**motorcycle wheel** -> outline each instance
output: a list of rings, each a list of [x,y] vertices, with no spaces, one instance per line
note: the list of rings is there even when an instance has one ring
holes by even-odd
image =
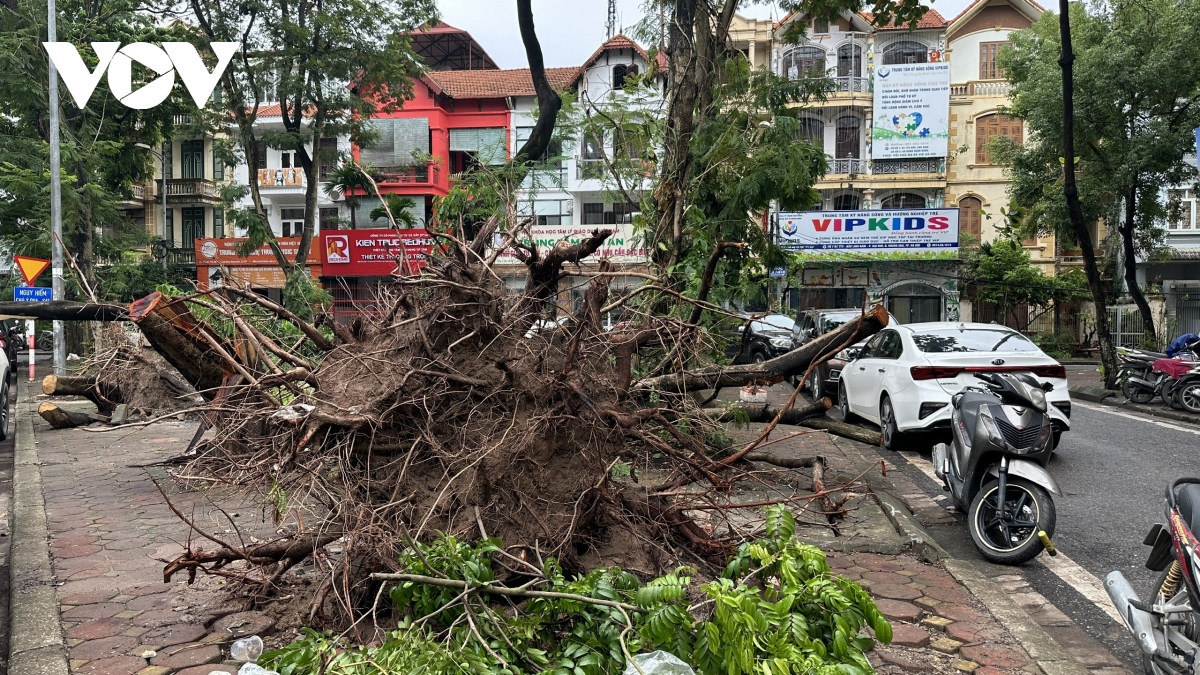
[[[1125,399],[1138,404],[1146,404],[1152,401],[1154,397],[1154,393],[1140,385],[1125,379],[1121,386],[1121,392]]]
[[[1197,626],[1196,614],[1194,610],[1190,613],[1182,613],[1175,616],[1181,616],[1185,624],[1178,627],[1179,632],[1188,639],[1194,642],[1200,641],[1200,627]],[[1178,564],[1177,560],[1160,573],[1146,602],[1157,602],[1157,598],[1161,594],[1163,586],[1171,572],[1173,566]],[[1154,675],[1163,671],[1154,667],[1151,655],[1142,654],[1143,669],[1146,675]],[[1177,580],[1179,587],[1186,590],[1186,586],[1181,578]],[[1184,657],[1188,656],[1173,647],[1174,654]],[[1189,603],[1195,610],[1196,604],[1189,594]]]
[[[1177,401],[1174,394],[1178,381],[1174,379],[1169,379],[1165,382],[1160,394],[1165,406],[1178,410],[1183,408]]]
[[[1200,380],[1191,380],[1181,384],[1174,389],[1175,402],[1179,404],[1180,408],[1195,414],[1200,414]]]
[[[1044,549],[1037,532],[1044,530],[1051,538],[1054,533],[1056,514],[1054,503],[1045,489],[1025,479],[1010,475],[1008,479],[1005,498],[1005,518],[996,517],[1000,511],[997,504],[998,480],[992,480],[985,484],[972,501],[967,514],[968,526],[974,543],[983,556],[992,563],[1007,565],[1019,565],[1037,556]]]

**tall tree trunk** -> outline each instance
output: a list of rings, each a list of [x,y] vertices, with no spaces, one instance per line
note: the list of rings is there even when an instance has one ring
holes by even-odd
[[[1108,323],[1106,292],[1097,263],[1094,244],[1083,215],[1076,182],[1075,169],[1073,85],[1073,53],[1070,26],[1070,0],[1059,0],[1061,49],[1059,64],[1062,71],[1063,94],[1064,190],[1069,216],[1077,242],[1082,250],[1085,272],[1096,309],[1096,322],[1105,386],[1110,388],[1113,384],[1118,367],[1117,358]]]
[[[1149,339],[1149,344],[1157,348],[1158,340],[1152,312],[1149,304],[1138,283],[1137,274],[1136,253],[1134,243],[1134,234],[1138,187],[1135,181],[1125,200],[1124,223],[1119,229],[1122,240],[1124,276],[1128,290],[1138,308],[1142,318],[1144,333]],[[1144,336],[1143,342],[1147,341]]]
[[[682,246],[685,191],[692,161],[690,142],[695,129],[695,115],[697,102],[699,69],[695,40],[699,0],[675,0],[668,30],[667,55],[669,60],[666,128],[663,161],[660,178],[654,197],[658,212],[658,221],[650,243],[651,256],[654,262],[665,270],[678,261]]]

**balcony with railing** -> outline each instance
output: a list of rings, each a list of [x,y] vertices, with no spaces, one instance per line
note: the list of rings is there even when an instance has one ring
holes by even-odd
[[[166,192],[168,204],[180,204],[197,203],[214,204],[220,201],[220,185],[213,181],[201,178],[166,179]],[[162,181],[160,178],[157,182],[161,190]]]
[[[875,175],[928,174],[945,174],[945,158],[927,158],[925,159],[882,159],[873,161],[871,173]]]
[[[437,182],[441,167],[435,163],[431,162],[422,165],[383,166],[375,168],[374,173],[375,180],[381,185],[431,185]]]
[[[302,168],[268,168],[257,170],[257,181],[259,188],[263,190],[284,189],[290,188],[297,189],[303,189],[306,185],[306,174]]]
[[[172,248],[167,249],[167,263],[172,266],[185,267],[196,267],[196,255],[194,246],[190,247]]]
[[[827,175],[859,175],[867,173],[867,160],[854,158],[845,158],[841,159],[827,159],[828,168]]]
[[[853,94],[870,93],[870,81],[867,77],[849,76],[838,76],[833,78],[836,86],[833,92],[834,94],[843,93]]]
[[[950,93],[952,97],[1008,97],[1011,92],[1011,84],[1005,80],[983,80],[979,81],[973,81],[963,84],[951,84]]]

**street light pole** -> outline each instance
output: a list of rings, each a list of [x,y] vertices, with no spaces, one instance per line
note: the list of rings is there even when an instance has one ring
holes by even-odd
[[[57,70],[52,59],[49,62],[49,149],[51,200],[50,206],[52,233],[52,298],[57,301],[64,300],[63,286],[62,210],[60,176],[60,145],[59,92]],[[53,372],[59,375],[65,374],[66,351],[62,320],[53,320]],[[56,9],[55,0],[48,0],[47,8],[48,26],[48,42],[56,42]]]
[[[165,242],[167,236],[166,227],[166,222],[168,210],[167,200],[165,156],[148,145],[144,143],[135,143],[133,146],[146,150],[159,159],[162,188],[162,228],[163,238]],[[168,266],[169,249],[172,247],[173,242],[167,242],[167,255],[164,255],[162,263],[164,271]]]

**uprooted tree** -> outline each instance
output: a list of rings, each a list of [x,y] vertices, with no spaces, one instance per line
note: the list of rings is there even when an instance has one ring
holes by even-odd
[[[756,365],[713,365],[715,320],[732,316],[709,298],[715,288],[743,286],[753,266],[778,254],[760,234],[745,246],[772,184],[793,199],[808,199],[821,161],[794,149],[788,122],[813,89],[750,74],[724,39],[735,1],[678,0],[666,7],[671,89],[664,135],[652,141],[665,148],[655,199],[646,199],[645,234],[665,254],[655,277],[631,292],[609,293],[615,271],[606,261],[583,267],[612,232],[599,228],[581,241],[542,249],[525,243],[528,225],[503,208],[470,229],[452,221],[434,234],[438,248],[420,275],[395,275],[379,292],[374,308],[346,325],[319,311],[312,321],[237,284],[179,296],[150,295],[124,311],[109,305],[64,305],[39,309],[46,318],[132,319],[153,347],[205,401],[202,428],[182,474],[257,491],[278,519],[294,517],[305,526],[278,539],[249,545],[209,533],[178,511],[204,541],[168,564],[164,575],[226,574],[270,591],[290,568],[319,555],[323,574],[311,600],[310,618],[340,624],[367,611],[380,590],[371,574],[403,573],[400,561],[441,532],[464,539],[495,537],[504,542],[503,559],[520,576],[549,556],[576,570],[635,559],[657,573],[681,561],[719,565],[740,542],[737,533],[702,527],[688,513],[702,500],[721,500],[745,459],[772,460],[757,447],[775,425],[824,412],[825,402],[789,413],[797,398],[768,414],[768,430],[746,445],[734,448],[721,434],[722,414],[703,407],[722,388],[807,376],[814,364],[881,329],[888,317],[880,307],[787,355]],[[546,152],[558,102],[543,101],[539,127],[501,182],[513,190]],[[546,319],[567,273],[591,277],[581,306],[563,326],[548,331]],[[524,261],[528,282],[521,292],[510,292],[491,267],[504,251]],[[540,95],[545,81],[528,1],[520,0],[520,26]],[[735,109],[728,135],[746,138],[714,154],[715,119],[722,105]],[[657,469],[654,483],[614,482],[611,471],[617,463]],[[839,508],[825,488],[819,462],[814,465],[813,495],[827,515]],[[771,150],[789,153],[790,185],[769,170]],[[627,320],[612,330],[602,327],[603,314],[624,308]],[[780,117],[772,131],[761,125],[760,115]],[[339,540],[337,556],[320,552]],[[899,9],[920,13],[906,0]]]

